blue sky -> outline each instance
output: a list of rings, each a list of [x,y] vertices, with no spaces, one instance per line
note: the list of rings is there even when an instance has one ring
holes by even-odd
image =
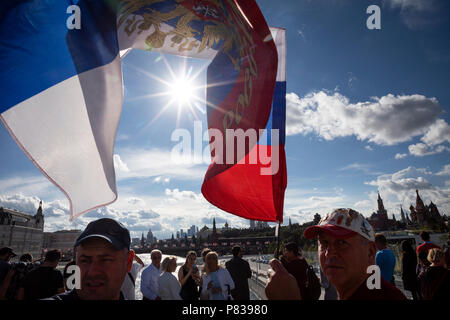
[[[352,207],[369,216],[376,208],[376,196],[379,189],[390,215],[399,213],[399,206],[408,207],[415,199],[415,189],[419,188],[424,202],[434,201],[442,213],[450,212],[450,116],[450,41],[450,2],[443,0],[387,0],[383,1],[341,0],[257,0],[269,26],[285,27],[287,31],[287,137],[286,142],[288,181],[285,204],[285,222],[290,217],[295,223],[309,221],[316,212],[323,214],[337,207]],[[171,107],[154,120],[168,101],[167,96],[151,96],[169,89],[152,78],[149,74],[170,80],[167,64],[179,75],[184,65],[191,74],[199,72],[196,84],[205,85],[207,61],[183,58],[144,51],[134,50],[123,59],[124,97],[123,112],[117,135],[115,154],[119,199],[113,204],[85,215],[69,223],[68,203],[63,194],[43,177],[14,142],[4,127],[0,125],[0,146],[2,153],[0,172],[0,205],[34,213],[40,198],[44,201],[44,212],[47,216],[45,228],[50,231],[66,228],[83,228],[91,219],[106,216],[125,222],[135,237],[151,228],[157,238],[170,237],[171,233],[194,224],[198,226],[211,225],[214,216],[220,227],[227,220],[231,226],[244,227],[248,222],[209,205],[201,194],[200,190],[207,164],[170,164],[170,153],[176,142],[171,141],[171,134],[178,127],[193,132],[194,120],[198,118],[206,129],[205,105],[199,104],[194,114],[184,107],[177,121],[177,107]],[[381,30],[368,30],[366,26],[366,7],[375,3],[381,7]],[[197,94],[204,97],[204,89],[198,89]]]

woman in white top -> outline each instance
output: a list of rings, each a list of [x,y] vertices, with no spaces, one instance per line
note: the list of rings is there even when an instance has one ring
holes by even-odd
[[[158,296],[163,300],[182,300],[180,293],[181,289],[181,285],[174,275],[171,273],[175,272],[177,265],[177,258],[172,256],[166,258],[162,261],[161,266],[163,272],[160,276],[158,280],[159,287],[158,292]]]
[[[227,270],[218,264],[218,256],[216,252],[209,252],[206,256],[205,262],[206,272],[202,277],[202,295],[208,296],[210,300],[232,300],[230,293],[235,287],[234,281],[232,280],[231,276]]]

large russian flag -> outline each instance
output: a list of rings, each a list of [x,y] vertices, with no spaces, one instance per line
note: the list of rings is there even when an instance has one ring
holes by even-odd
[[[260,134],[256,145],[246,140],[246,146],[250,152],[233,164],[219,164],[215,162],[214,157],[205,178],[201,191],[207,200],[223,210],[248,219],[264,221],[283,221],[283,213],[284,195],[287,184],[287,171],[284,145],[285,141],[286,97],[286,37],[284,29],[276,28],[270,28],[272,37],[276,46],[278,55],[278,63],[276,81],[272,99],[260,102],[260,103],[271,102],[270,115],[264,130]]]
[[[103,1],[34,0],[1,2],[0,7],[0,118],[14,139],[30,159],[50,181],[60,188],[70,202],[71,218],[93,209],[113,202],[117,197],[116,183],[113,162],[113,152],[116,131],[121,113],[123,92],[122,75],[116,24],[116,8]],[[67,29],[67,8],[75,2],[79,7],[82,15],[82,29]]]
[[[123,102],[123,89],[120,56],[132,49],[143,49],[212,60],[208,70],[207,99],[209,128],[225,134],[227,130],[254,130],[259,133],[255,142],[246,142],[247,152],[221,164],[215,157],[206,175],[202,190],[207,199],[220,208],[243,217],[271,221],[282,220],[283,195],[286,182],[284,152],[284,116],[282,104],[285,88],[285,75],[280,74],[280,62],[285,64],[284,53],[277,52],[278,39],[284,39],[284,30],[277,29],[272,35],[255,1],[249,0],[32,0],[23,1],[14,0],[0,3],[0,118],[18,144],[45,176],[62,190],[70,202],[71,219],[83,213],[115,201],[117,193],[113,160],[114,142]],[[268,169],[262,162],[254,166],[240,165],[244,159],[258,151],[267,151],[273,164],[274,155],[279,153],[279,166],[262,174],[260,169]],[[81,13],[81,29],[67,28],[68,8],[77,4]],[[226,150],[230,145],[226,140],[223,150],[224,158],[233,153]],[[275,139],[272,129],[279,129],[279,140]]]

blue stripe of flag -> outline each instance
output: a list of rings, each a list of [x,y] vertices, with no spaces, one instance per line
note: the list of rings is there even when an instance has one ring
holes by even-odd
[[[116,30],[116,9],[110,6],[108,0],[81,0],[77,3],[81,10],[81,30],[68,30],[66,23],[67,19],[70,15],[66,13],[67,9],[73,2],[65,0],[32,0],[16,2],[14,6],[2,7],[0,25],[0,86],[2,93],[0,97],[0,113],[59,83],[85,71],[99,67],[109,63],[117,56],[119,49]]]

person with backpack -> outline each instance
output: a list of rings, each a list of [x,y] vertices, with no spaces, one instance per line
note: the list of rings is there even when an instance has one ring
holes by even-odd
[[[301,296],[300,291],[298,287],[296,279],[285,269],[280,261],[276,259],[272,259],[269,264],[271,268],[268,271],[268,278],[265,289],[265,293],[268,300],[301,300]]]
[[[301,296],[303,300],[318,300],[320,296],[321,289],[319,280],[315,274],[313,269],[308,264],[304,258],[299,255],[299,250],[298,245],[294,242],[289,242],[284,247],[283,255],[280,259],[285,269],[296,279],[300,292]]]
[[[338,293],[339,300],[407,300],[402,292],[380,276],[376,282],[380,284],[379,288],[368,285],[374,282],[370,277],[376,277],[377,273],[373,274],[369,269],[375,265],[376,246],[373,228],[363,215],[351,209],[336,209],[320,221],[317,225],[309,227],[304,231],[304,237],[308,239],[318,238],[318,251],[320,266],[326,277],[335,287]]]
[[[31,254],[27,253],[21,256],[18,263],[13,264],[11,269],[8,274],[5,282],[0,293],[0,300],[6,299],[7,300],[16,300],[20,287],[21,287],[26,276],[30,271],[34,269],[34,265],[32,262],[33,259]]]

